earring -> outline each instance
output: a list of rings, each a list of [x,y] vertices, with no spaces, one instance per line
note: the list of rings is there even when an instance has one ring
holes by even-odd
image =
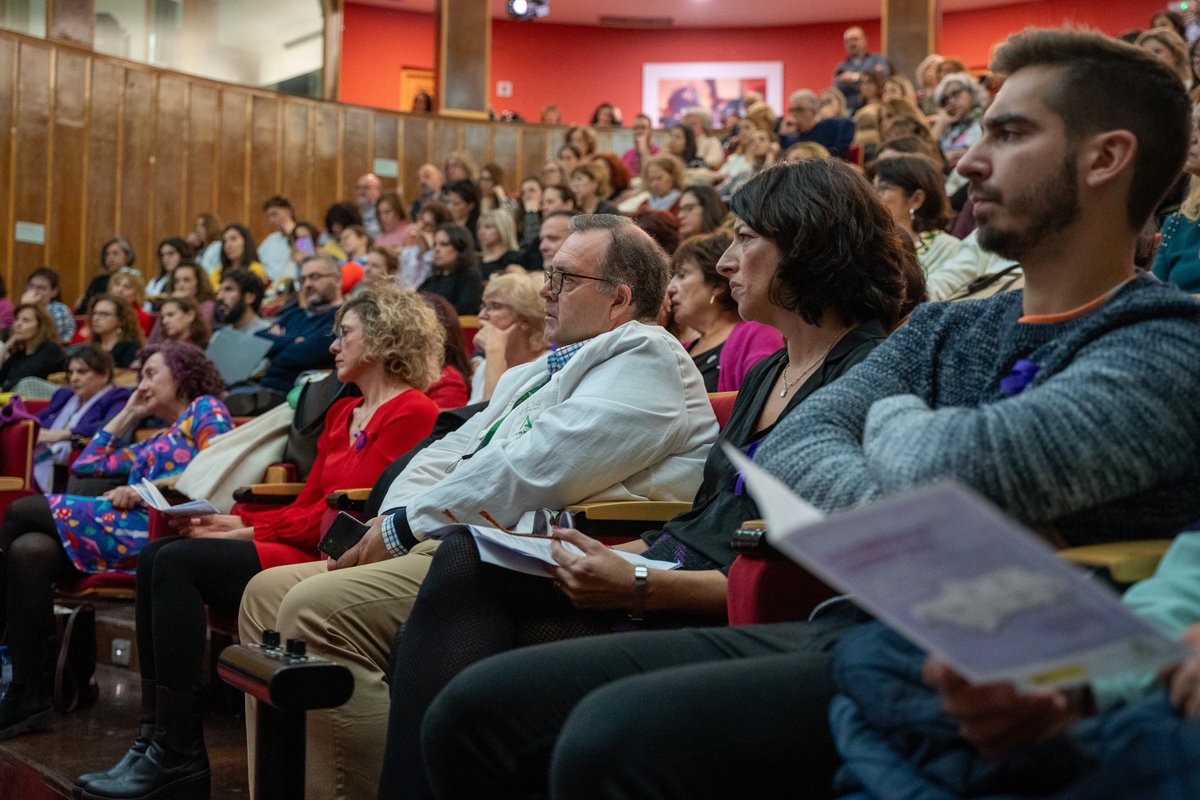
[[[910,215],[910,220],[915,219],[915,209],[911,207],[908,211],[909,217]]]
[[[715,295],[710,295],[709,301],[709,305],[714,305],[715,303]]]

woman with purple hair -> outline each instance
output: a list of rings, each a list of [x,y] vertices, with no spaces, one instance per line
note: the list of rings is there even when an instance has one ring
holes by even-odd
[[[48,726],[52,716],[51,693],[55,625],[53,613],[54,583],[84,574],[114,572],[133,574],[139,551],[148,541],[149,515],[132,486],[145,478],[155,480],[179,473],[212,438],[233,428],[231,416],[218,397],[224,393],[224,382],[204,353],[188,343],[165,342],[143,348],[137,359],[142,365],[138,387],[121,411],[98,431],[73,466],[74,475],[127,481],[99,497],[51,494],[23,498],[10,505],[0,523],[0,628],[7,620],[8,642],[13,661],[13,678],[8,692],[0,702],[0,740]],[[125,446],[117,444],[141,422],[151,416],[174,421],[147,441]]]

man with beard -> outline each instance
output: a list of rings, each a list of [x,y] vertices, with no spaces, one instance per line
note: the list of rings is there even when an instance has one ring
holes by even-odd
[[[214,308],[214,323],[220,326],[229,327],[245,333],[253,334],[271,327],[271,323],[258,315],[265,290],[262,280],[249,270],[237,269],[224,274],[217,290]]]
[[[283,402],[300,374],[308,370],[325,370],[334,368],[333,357],[329,350],[334,338],[333,329],[334,317],[343,300],[340,267],[332,256],[323,252],[307,258],[300,264],[300,283],[304,304],[285,311],[277,317],[275,324],[254,334],[271,340],[272,344],[266,355],[270,365],[256,383],[241,384],[231,388],[226,404],[235,415],[259,414]]]
[[[806,400],[763,441],[755,460],[824,512],[843,510],[939,480],[955,478],[1061,545],[1174,534],[1200,516],[1200,407],[1193,401],[1200,378],[1200,302],[1134,269],[1137,234],[1180,172],[1189,140],[1189,100],[1180,80],[1140,50],[1094,33],[1030,30],[1011,38],[997,53],[993,70],[1009,76],[984,118],[985,134],[958,164],[974,195],[981,246],[1022,263],[1026,288],[978,301],[927,304],[857,367]],[[476,663],[450,682],[426,714],[421,739],[427,773],[438,797],[504,796],[706,798],[744,795],[749,774],[758,796],[826,797],[837,761],[828,720],[833,683],[796,677],[826,673],[834,643],[861,622],[851,603],[827,604],[814,621],[592,637],[513,651]],[[923,714],[939,704],[918,702],[920,661],[837,683],[860,713],[836,719],[838,749],[857,744],[838,790],[858,797],[975,796],[976,786],[946,786],[976,775],[966,767],[949,776],[935,771],[965,715],[933,733]],[[1136,765],[1150,771],[1193,749],[1200,730],[1192,725],[1193,738]],[[1047,734],[1041,719],[1054,703],[1037,707],[1028,727]],[[887,662],[888,652],[875,647],[857,664]],[[1035,784],[1020,781],[990,790],[1006,796]],[[961,685],[944,674],[937,677],[950,698]],[[931,767],[929,786],[913,787],[912,776]],[[1049,770],[1080,767],[1076,763],[1033,761]]]

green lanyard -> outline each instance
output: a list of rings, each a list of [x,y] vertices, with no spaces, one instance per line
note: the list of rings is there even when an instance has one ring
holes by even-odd
[[[535,386],[528,390],[517,399],[509,411],[492,425],[486,433],[481,442],[471,455],[473,455],[486,446],[491,441],[498,429],[512,412],[541,388],[545,386],[549,381],[547,380]]]

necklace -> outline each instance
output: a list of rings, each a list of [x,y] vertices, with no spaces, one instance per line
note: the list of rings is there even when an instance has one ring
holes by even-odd
[[[782,372],[783,386],[779,393],[780,398],[785,398],[793,386],[799,384],[810,376],[815,370],[824,360],[840,340],[845,336],[849,329],[843,331],[835,338],[831,342],[822,353],[817,356],[801,373],[798,377],[791,381],[788,380],[787,371],[787,367],[789,362],[785,362]]]

